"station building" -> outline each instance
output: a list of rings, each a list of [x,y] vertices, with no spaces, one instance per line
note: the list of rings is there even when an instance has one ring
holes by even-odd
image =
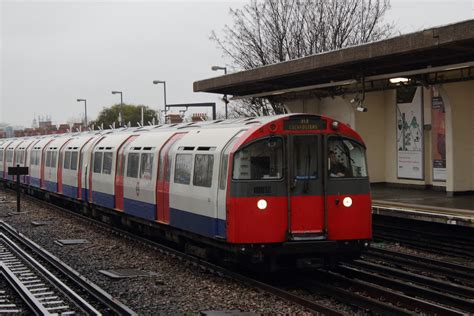
[[[429,29],[388,39],[310,56],[298,59],[194,82],[194,91],[232,95],[234,99],[243,98],[263,98],[283,104],[289,113],[312,113],[330,116],[348,124],[360,133],[366,143],[370,178],[372,183],[382,183],[411,187],[432,187],[446,192],[448,196],[474,192],[474,19],[458,23]]]

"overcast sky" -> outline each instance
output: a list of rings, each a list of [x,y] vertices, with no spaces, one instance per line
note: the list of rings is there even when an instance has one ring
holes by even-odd
[[[211,65],[223,65],[227,62],[209,37],[212,30],[220,31],[229,20],[229,7],[242,7],[248,1],[90,1],[22,1],[0,0],[0,121],[16,125],[30,126],[35,115],[50,115],[56,124],[83,115],[83,105],[76,102],[76,98],[86,98],[88,103],[88,117],[94,119],[103,107],[119,102],[119,96],[110,94],[113,89],[123,91],[124,103],[147,104],[156,109],[163,109],[163,87],[151,84],[154,79],[167,80],[167,103],[202,102],[220,102],[217,95],[191,92],[193,81],[218,75],[210,70]],[[392,8],[386,17],[388,21],[394,21],[399,32],[406,33],[430,27],[473,18],[474,0],[449,0],[439,1],[417,0],[391,0]]]

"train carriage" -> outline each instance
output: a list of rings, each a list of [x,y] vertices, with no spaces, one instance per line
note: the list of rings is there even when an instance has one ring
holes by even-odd
[[[71,135],[57,137],[47,145],[44,151],[45,158],[43,167],[44,169],[44,173],[42,177],[43,183],[43,188],[50,192],[55,192],[62,193],[62,180],[63,158],[63,148],[71,141],[72,137]]]
[[[7,175],[6,160],[6,156],[7,148],[9,145],[13,140],[11,139],[7,139],[9,140],[6,140],[0,144],[0,177],[4,179],[5,179]]]
[[[83,133],[72,138],[64,148],[62,166],[62,193],[68,197],[80,199],[83,197],[83,190],[85,182],[82,172],[83,153],[91,142],[100,137],[99,133]]]
[[[129,219],[149,223],[157,235],[190,249],[202,249],[196,253],[229,259],[288,265],[312,258],[357,257],[371,239],[371,203],[364,144],[360,136],[346,125],[322,116],[302,114],[195,123],[170,124],[161,126],[84,133],[61,136],[45,136],[29,146],[31,186],[77,200],[85,208],[98,206],[122,213]],[[6,140],[0,147],[0,168],[5,171],[5,149],[26,140]]]
[[[29,152],[30,162],[29,173],[30,181],[30,185],[37,188],[44,188],[44,179],[45,163],[46,153],[45,149],[49,143],[51,143],[58,136],[45,136],[30,148]]]
[[[4,178],[10,180],[14,180],[13,175],[9,175],[8,172],[8,168],[16,166],[16,161],[19,157],[16,156],[16,151],[22,142],[23,143],[24,139],[20,138],[12,141],[5,149],[5,173]]]
[[[26,138],[18,147],[15,153],[15,157],[18,157],[15,162],[15,165],[19,165],[22,167],[29,167],[30,163],[30,159],[29,154],[30,154],[30,150],[40,139],[40,137],[29,137],[31,138]],[[28,184],[29,182],[29,175],[23,175],[21,176],[20,177],[20,182],[23,183]]]

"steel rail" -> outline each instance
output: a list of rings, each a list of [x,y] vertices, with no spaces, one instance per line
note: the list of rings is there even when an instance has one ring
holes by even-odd
[[[474,313],[474,303],[472,300],[460,298],[456,296],[444,293],[415,284],[408,284],[407,282],[394,279],[388,276],[383,276],[376,273],[364,271],[360,269],[349,266],[345,264],[342,264],[334,270],[344,275],[373,283],[396,290],[415,297],[419,297],[448,306],[454,307],[470,313]]]
[[[332,284],[336,283],[345,289],[359,290],[355,292],[362,292],[372,298],[371,303],[374,304],[374,299],[379,306],[376,310],[382,314],[386,314],[385,307],[389,312],[391,307],[396,306],[397,308],[392,310],[396,312],[400,306],[406,306],[406,309],[402,309],[401,312],[405,314],[410,312],[407,310],[416,311],[421,311],[425,313],[436,315],[464,315],[464,313],[442,306],[428,302],[393,291],[392,289],[356,279],[352,279],[332,271],[324,271],[319,271],[315,279],[328,278]],[[344,296],[340,299],[344,300],[346,297]],[[314,278],[309,281],[314,282]],[[321,281],[315,281],[318,283]]]
[[[430,287],[444,292],[462,296],[473,299],[474,297],[474,289],[464,286],[445,281],[440,280],[418,274],[391,267],[384,266],[379,264],[358,260],[345,264],[348,266],[383,274],[389,276],[393,276],[403,280],[419,284],[424,286],[427,285]]]
[[[42,305],[38,299],[34,296],[30,292],[7,266],[2,262],[0,262],[0,272],[15,291],[22,299],[35,315],[46,315],[50,314],[46,308]]]
[[[50,283],[59,292],[64,295],[82,311],[88,314],[95,315],[101,315],[98,311],[80,296],[69,287],[60,280],[30,255],[27,253],[9,238],[2,233],[0,233],[0,237],[5,245],[19,258],[27,265],[34,269],[39,275]],[[33,302],[35,301],[30,299],[26,302]],[[48,314],[50,313],[48,308],[45,308]],[[39,303],[44,306],[45,303]],[[31,292],[34,290],[28,290]],[[33,296],[32,292],[30,296]]]
[[[376,247],[373,243],[366,253],[361,256],[365,259],[369,258],[386,260],[395,264],[401,264],[415,267],[420,269],[432,271],[438,273],[440,273],[449,278],[458,278],[465,281],[474,282],[474,266],[473,268],[466,266],[428,258],[417,256],[410,254],[402,253]]]
[[[72,281],[81,288],[119,315],[136,315],[136,313],[100,288],[96,285],[83,277],[79,273],[68,266],[53,255],[35,243],[6,223],[0,219],[0,228],[15,238],[15,240],[32,251],[43,260],[68,277],[68,280]],[[100,314],[87,302],[74,293],[65,293],[75,302],[84,308],[90,314]],[[43,267],[32,258],[31,259],[36,262],[47,276],[52,278],[58,285],[63,283]]]

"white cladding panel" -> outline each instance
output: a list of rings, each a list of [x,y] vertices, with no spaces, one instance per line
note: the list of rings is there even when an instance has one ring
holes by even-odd
[[[158,159],[159,161],[158,154],[164,143],[177,131],[168,131],[170,132],[152,133],[148,133],[140,135],[134,140],[128,144],[124,152],[126,158],[124,164],[124,198],[154,204],[156,204],[156,190]],[[127,173],[128,159],[130,153],[137,153],[141,155],[143,153],[151,153],[153,157],[152,172],[151,179],[147,177],[140,177],[140,173],[139,171],[137,177],[128,177]],[[151,147],[151,150],[143,150],[143,147]],[[140,170],[141,158],[139,161],[138,170]],[[140,150],[136,150],[133,148],[141,148]]]
[[[115,176],[117,155],[117,151],[120,146],[126,139],[133,134],[127,133],[119,133],[115,134],[105,135],[99,142],[95,144],[93,151],[92,160],[90,165],[92,168],[92,190],[95,191],[108,194],[110,195],[114,195],[115,181]],[[112,160],[110,173],[106,173],[103,169],[104,161],[104,157],[105,153],[112,153]],[[100,172],[94,172],[94,158],[97,152],[102,152],[102,156],[101,163]]]
[[[47,145],[45,151],[44,151],[46,159],[47,157],[49,152],[51,152],[50,157],[50,166],[47,166],[48,158],[45,162],[45,172],[44,176],[46,181],[57,183],[58,169],[59,164],[61,159],[60,151],[63,145],[65,145],[71,138],[71,136],[65,136],[56,138]]]
[[[67,145],[63,149],[63,167],[64,167],[65,152],[68,151],[77,153],[77,160],[76,171],[69,163],[69,168],[63,168],[62,174],[62,181],[64,185],[70,185],[68,186],[78,187],[78,180],[79,182],[78,173],[82,166],[82,153],[86,143],[92,142],[94,138],[100,137],[98,135],[90,134],[85,135],[77,136],[70,140]],[[84,184],[84,178],[81,183],[84,188],[85,183]]]
[[[173,159],[171,167],[170,186],[170,207],[179,210],[214,218],[218,217],[217,212],[217,198],[220,156],[223,148],[243,127],[236,128],[232,128],[192,130],[176,143],[171,152]],[[198,186],[193,184],[194,178],[194,168],[191,168],[191,177],[189,185],[185,184],[175,183],[176,159],[176,154],[192,154],[192,166],[194,167],[196,154],[213,155],[212,182],[211,187]],[[197,150],[200,147],[214,147],[216,148],[208,151]],[[182,147],[195,147],[192,151],[186,151],[179,149]],[[225,213],[218,218],[225,220]]]

